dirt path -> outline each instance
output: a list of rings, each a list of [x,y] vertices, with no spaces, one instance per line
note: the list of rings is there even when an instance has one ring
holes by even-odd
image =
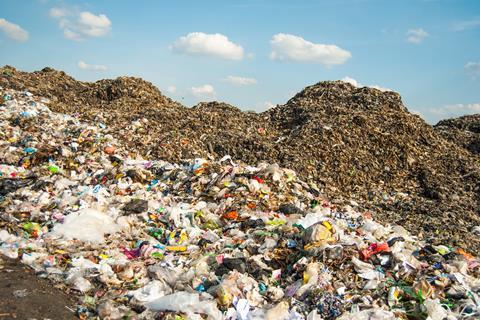
[[[35,276],[34,271],[15,260],[0,257],[0,320],[13,319],[76,319],[75,314],[66,307],[73,309],[73,303],[69,297],[54,286],[48,281]]]

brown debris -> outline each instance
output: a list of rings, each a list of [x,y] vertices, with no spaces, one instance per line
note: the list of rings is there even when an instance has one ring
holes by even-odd
[[[435,130],[446,139],[471,152],[473,155],[480,156],[480,114],[475,114],[473,115],[468,115],[457,118],[442,120],[434,126]]]

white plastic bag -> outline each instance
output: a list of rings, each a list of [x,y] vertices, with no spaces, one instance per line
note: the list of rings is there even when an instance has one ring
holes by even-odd
[[[68,240],[77,239],[84,242],[99,243],[104,243],[104,235],[114,233],[118,231],[119,227],[112,218],[98,211],[91,209],[84,209],[77,212],[71,213],[70,215],[66,216],[63,224],[57,224],[55,225],[51,234]]]
[[[395,320],[396,318],[394,314],[392,312],[380,309],[367,309],[369,310],[365,310],[358,312],[341,315],[337,320]]]
[[[133,296],[137,300],[142,303],[146,303],[151,302],[164,296],[172,292],[171,288],[165,283],[157,280],[154,280],[149,283],[143,287],[133,291],[129,291],[129,295]]]
[[[431,320],[443,320],[448,314],[446,310],[441,306],[439,300],[437,299],[428,299],[424,302],[424,306],[426,307],[428,314],[428,319]]]
[[[222,314],[219,310],[215,301],[209,300],[200,301],[198,293],[190,293],[181,291],[154,300],[147,303],[145,306],[150,309],[157,311],[167,310],[172,311],[182,312],[186,313],[189,317],[193,317],[197,313],[208,315],[208,319],[218,320],[222,319]]]

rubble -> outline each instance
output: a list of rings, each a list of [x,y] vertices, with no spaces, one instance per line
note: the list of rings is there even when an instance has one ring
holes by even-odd
[[[130,143],[115,125],[102,122],[81,121],[79,117],[53,112],[47,106],[48,101],[26,92],[9,90],[0,91],[5,100],[0,107],[0,181],[10,180],[1,184],[0,215],[0,254],[19,259],[78,299],[76,313],[79,318],[140,319],[472,319],[480,317],[480,261],[467,246],[462,248],[439,238],[436,243],[408,232],[404,226],[377,222],[378,212],[363,209],[352,199],[348,205],[333,203],[319,186],[305,180],[293,170],[265,162],[247,164],[234,157],[185,159],[175,162],[145,156],[131,150]],[[431,185],[430,177],[425,173],[424,184]]]

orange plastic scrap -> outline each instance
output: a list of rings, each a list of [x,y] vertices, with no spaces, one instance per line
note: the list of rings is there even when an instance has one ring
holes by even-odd
[[[205,170],[205,168],[204,167],[200,167],[196,169],[195,168],[194,173],[195,175],[199,175],[203,173]]]
[[[256,204],[252,202],[249,202],[247,205],[249,209],[255,209],[256,208]]]
[[[106,146],[104,149],[104,151],[105,153],[110,155],[115,153],[116,149],[114,146]]]
[[[245,242],[245,240],[240,238],[234,238],[233,240],[233,244],[237,245],[241,244]]]
[[[231,220],[235,220],[238,219],[238,212],[234,210],[232,211],[230,211],[224,214],[223,213],[223,218]]]
[[[467,252],[460,248],[458,248],[457,251],[457,253],[462,255],[466,260],[470,261],[475,260],[475,257],[471,254]]]
[[[30,165],[30,160],[26,159],[25,160],[21,165],[23,168],[27,169]]]
[[[370,220],[373,219],[372,213],[368,211],[367,211],[363,213],[363,217],[366,219]]]

